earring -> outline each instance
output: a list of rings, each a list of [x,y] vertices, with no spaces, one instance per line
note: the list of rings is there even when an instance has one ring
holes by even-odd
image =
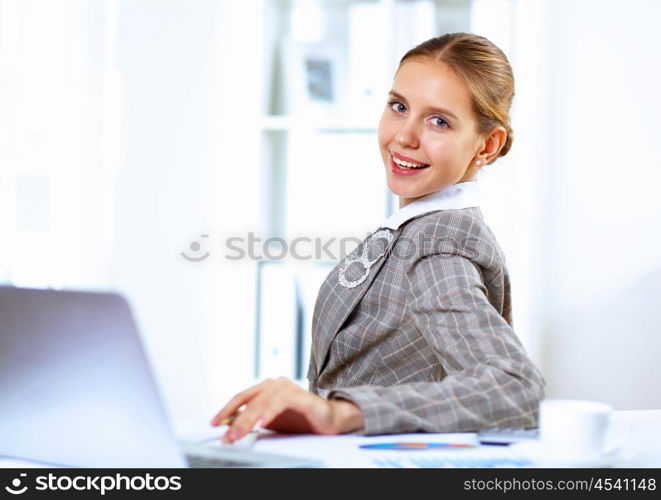
[[[477,166],[479,167],[482,163],[479,159],[477,162],[476,160],[476,166]]]

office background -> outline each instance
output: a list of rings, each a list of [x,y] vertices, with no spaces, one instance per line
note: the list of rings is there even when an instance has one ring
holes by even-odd
[[[398,58],[412,45],[443,32],[470,31],[489,37],[509,55],[517,81],[512,123],[516,134],[512,152],[482,172],[483,211],[505,250],[513,282],[515,330],[548,379],[548,396],[597,399],[621,409],[661,408],[661,314],[661,255],[658,136],[661,36],[656,25],[661,15],[661,2],[598,0],[194,0],[0,0],[0,282],[27,286],[121,291],[130,300],[160,387],[175,420],[207,418],[234,392],[262,376],[300,376],[305,363],[311,310],[318,285],[336,260],[324,254],[318,259],[230,257],[229,238],[245,251],[250,234],[276,246],[255,245],[251,248],[279,257],[277,243],[303,237],[325,242],[332,238],[361,239],[397,206],[388,192],[374,134]]]

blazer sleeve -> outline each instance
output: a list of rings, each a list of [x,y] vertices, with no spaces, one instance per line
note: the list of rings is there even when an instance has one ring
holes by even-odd
[[[365,434],[382,434],[412,432],[467,432],[494,426],[523,428],[536,427],[539,401],[544,398],[544,379],[529,358],[510,325],[488,300],[487,290],[478,267],[466,256],[444,253],[436,253],[414,260],[406,271],[408,290],[407,304],[414,323],[438,357],[439,369],[447,374],[441,381],[413,382],[386,387],[370,385],[333,389],[328,395],[328,399],[346,399],[358,405],[364,413],[365,427],[361,432]]]

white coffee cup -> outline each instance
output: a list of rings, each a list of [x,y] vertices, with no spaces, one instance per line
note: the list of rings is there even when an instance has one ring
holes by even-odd
[[[608,404],[594,401],[561,399],[548,399],[540,402],[539,421],[539,439],[547,455],[551,458],[557,458],[563,460],[589,460],[598,458],[614,451],[619,446],[620,442],[614,439],[611,421],[613,408]]]

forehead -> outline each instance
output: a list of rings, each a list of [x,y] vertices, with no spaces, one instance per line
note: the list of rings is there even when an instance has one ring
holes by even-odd
[[[395,76],[392,90],[402,95],[413,105],[421,107],[439,107],[447,109],[462,119],[470,119],[472,115],[472,102],[465,84],[448,64],[444,62],[425,57],[407,60],[401,65]]]

